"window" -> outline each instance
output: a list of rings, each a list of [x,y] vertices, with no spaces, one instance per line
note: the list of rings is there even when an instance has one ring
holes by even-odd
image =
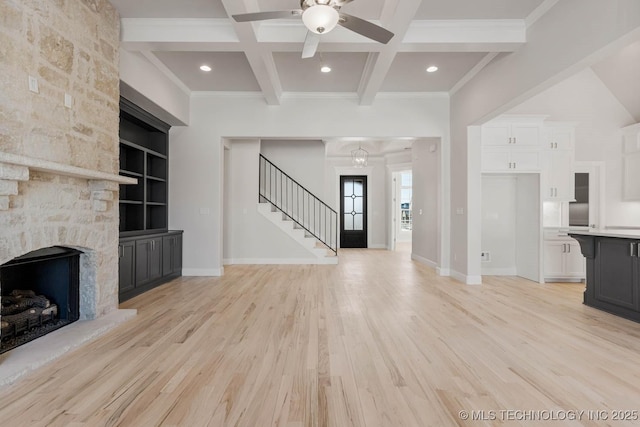
[[[401,173],[400,200],[400,231],[412,231],[412,173],[408,172],[408,173]]]

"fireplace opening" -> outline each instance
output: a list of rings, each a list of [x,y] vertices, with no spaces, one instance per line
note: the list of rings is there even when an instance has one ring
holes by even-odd
[[[0,266],[0,354],[69,324],[79,319],[80,251],[62,247],[51,247],[38,250],[16,258]]]

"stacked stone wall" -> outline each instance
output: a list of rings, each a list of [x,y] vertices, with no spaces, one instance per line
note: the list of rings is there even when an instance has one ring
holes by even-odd
[[[0,0],[0,152],[116,175],[119,168],[119,77],[118,70],[119,16],[114,7],[106,0]],[[90,318],[102,315],[117,308],[118,264],[118,185],[112,182],[104,182],[47,173],[12,164],[0,162],[0,264],[34,250],[55,245],[75,247],[86,251],[85,265],[95,270],[82,273],[96,283],[89,283],[94,289],[83,295],[84,317]],[[29,76],[37,80],[39,93],[29,91]],[[65,106],[65,94],[71,97],[71,106]]]

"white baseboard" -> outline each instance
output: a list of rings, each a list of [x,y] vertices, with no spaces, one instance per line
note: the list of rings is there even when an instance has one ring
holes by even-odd
[[[517,276],[517,269],[514,267],[499,268],[493,267],[484,267],[481,269],[482,275],[505,276]]]
[[[440,267],[436,268],[436,271],[439,276],[443,276],[447,277],[450,276],[450,269],[446,268],[438,268]]]
[[[326,257],[324,258],[297,258],[289,259],[285,258],[267,259],[258,258],[256,259],[252,258],[248,259],[227,259],[223,261],[227,265],[299,265],[311,265],[338,264],[338,257]]]
[[[439,267],[437,263],[428,259],[412,253],[411,255],[411,259],[416,261],[429,267],[434,268],[439,276],[447,277],[451,275],[449,268],[443,268]]]
[[[438,267],[437,263],[434,262],[428,259],[412,253],[411,255],[411,259],[432,268],[437,269]]]
[[[183,268],[182,275],[188,277],[219,277],[224,275],[224,268],[214,269],[203,269]]]
[[[456,280],[468,285],[481,285],[482,283],[482,276],[468,276],[454,270],[450,270],[450,276]]]

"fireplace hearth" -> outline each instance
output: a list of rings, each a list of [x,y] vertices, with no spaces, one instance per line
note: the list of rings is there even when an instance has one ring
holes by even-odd
[[[0,304],[1,308],[0,325],[0,354],[54,331],[79,319],[80,259],[80,251],[63,247],[51,247],[32,252],[13,259],[0,267]]]

